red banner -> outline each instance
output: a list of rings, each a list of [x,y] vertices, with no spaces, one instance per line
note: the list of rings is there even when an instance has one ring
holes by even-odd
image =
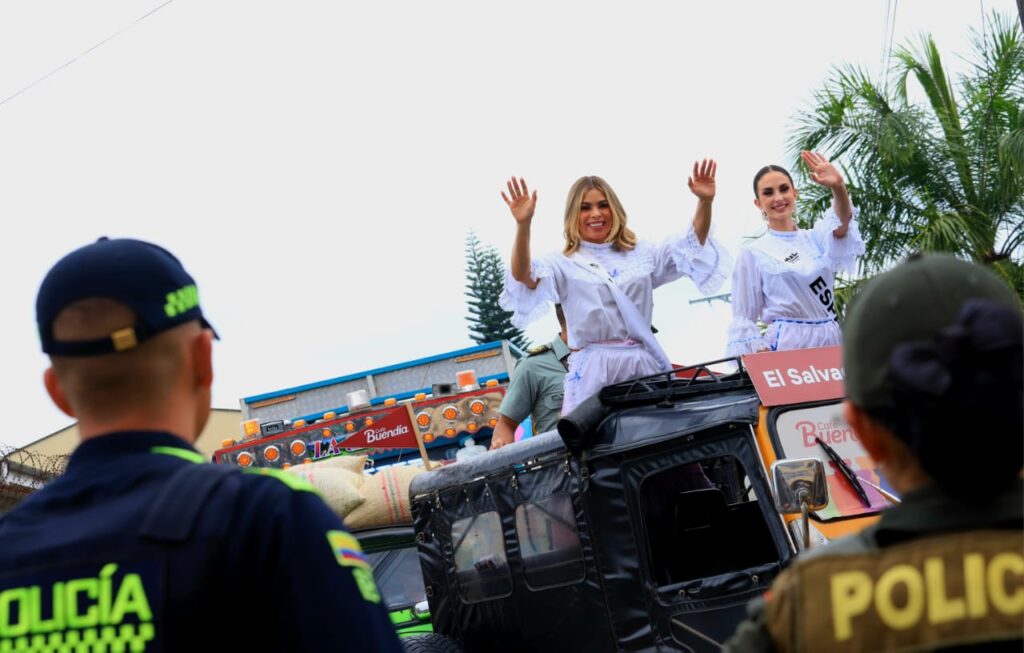
[[[349,437],[340,442],[338,446],[349,449],[354,449],[367,447],[383,449],[400,448],[418,448],[415,430],[409,419],[408,411],[404,405],[392,408],[388,413],[376,415],[372,423],[364,427]]]
[[[762,403],[767,406],[785,405],[840,398],[845,396],[841,346],[761,353],[744,356],[742,360],[753,382]]]

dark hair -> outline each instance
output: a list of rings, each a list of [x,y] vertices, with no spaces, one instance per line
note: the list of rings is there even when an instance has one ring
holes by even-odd
[[[757,186],[760,179],[769,172],[779,172],[785,174],[789,180],[791,185],[794,185],[790,173],[784,168],[780,166],[772,164],[769,164],[760,169],[755,175],[753,182],[753,188],[756,198],[757,194]]]
[[[1001,491],[1017,478],[1024,463],[1024,375],[1024,331],[1020,311],[991,300],[973,299],[965,304],[956,322],[939,332],[933,341],[905,342],[892,350],[889,377],[893,385],[893,406],[885,409],[868,409],[868,413],[906,443],[928,475],[950,495],[965,498],[985,498]]]

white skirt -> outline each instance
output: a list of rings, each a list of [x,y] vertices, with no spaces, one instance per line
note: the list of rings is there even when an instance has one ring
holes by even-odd
[[[763,338],[769,345],[772,351],[784,351],[798,349],[833,346],[841,344],[842,340],[841,328],[835,319],[821,320],[801,320],[778,318],[769,325]]]
[[[640,343],[632,340],[619,342],[593,343],[571,353],[568,360],[569,370],[565,377],[565,386],[562,415],[567,415],[582,402],[606,386],[638,377],[655,374],[666,370],[661,369],[657,358]]]

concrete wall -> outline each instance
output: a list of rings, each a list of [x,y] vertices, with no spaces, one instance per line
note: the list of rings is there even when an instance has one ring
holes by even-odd
[[[223,440],[229,438],[237,440],[241,434],[241,411],[236,409],[213,409],[209,419],[195,446],[198,451],[209,459],[215,450],[219,449]],[[72,424],[22,448],[25,450],[40,455],[66,455],[71,453],[78,444],[78,431],[77,424]]]

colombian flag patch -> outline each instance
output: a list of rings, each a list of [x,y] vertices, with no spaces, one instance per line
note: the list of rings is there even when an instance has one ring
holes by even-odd
[[[349,533],[342,531],[327,531],[327,538],[338,564],[344,567],[362,568],[362,569],[370,570],[370,565],[362,551],[358,540]]]

